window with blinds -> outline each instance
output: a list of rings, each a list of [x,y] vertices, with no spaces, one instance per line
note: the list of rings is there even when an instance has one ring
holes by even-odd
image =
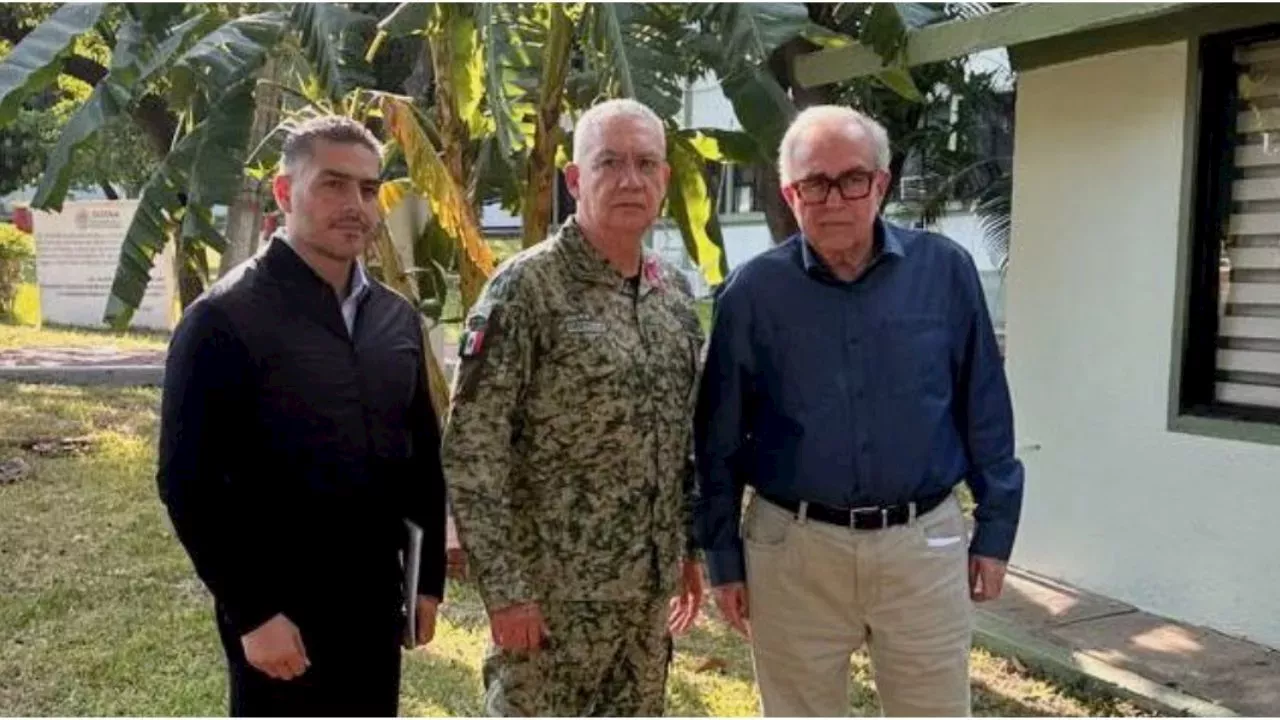
[[[1206,38],[1201,45],[1200,145],[1197,160],[1196,218],[1183,371],[1182,411],[1280,423],[1280,28],[1273,27]]]

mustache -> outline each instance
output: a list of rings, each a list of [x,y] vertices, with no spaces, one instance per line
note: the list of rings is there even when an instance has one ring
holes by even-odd
[[[373,226],[365,219],[358,216],[347,216],[342,218],[337,219],[330,223],[329,228],[336,228],[340,226],[345,226],[356,225],[362,230],[368,230]]]

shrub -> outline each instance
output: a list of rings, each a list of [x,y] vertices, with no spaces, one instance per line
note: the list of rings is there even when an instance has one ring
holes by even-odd
[[[0,223],[0,317],[11,318],[18,289],[35,257],[34,241],[30,235],[7,223]]]

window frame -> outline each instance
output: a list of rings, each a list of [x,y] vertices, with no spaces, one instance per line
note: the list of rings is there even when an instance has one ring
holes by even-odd
[[[1186,306],[1183,314],[1175,420],[1190,419],[1232,421],[1280,427],[1280,408],[1236,405],[1215,398],[1219,321],[1221,246],[1219,231],[1231,213],[1238,94],[1237,69],[1233,57],[1236,47],[1254,42],[1280,39],[1280,22],[1203,36],[1192,40],[1194,53],[1191,68],[1196,81],[1191,85],[1193,113],[1189,118],[1198,125],[1191,137],[1195,143],[1192,176],[1190,239],[1184,280]]]

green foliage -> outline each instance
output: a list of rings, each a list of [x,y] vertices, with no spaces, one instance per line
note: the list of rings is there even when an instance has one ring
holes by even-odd
[[[64,127],[72,115],[90,96],[92,86],[67,74],[61,74],[18,104],[7,124],[0,122],[0,195],[37,183]],[[70,188],[109,188],[119,196],[135,197],[158,163],[154,147],[128,117],[110,120],[100,131],[100,141],[83,148],[71,161],[68,184]],[[29,31],[50,17],[56,6],[32,3],[0,4],[0,32],[7,34]],[[110,61],[111,49],[98,33],[90,31],[73,38],[66,53],[104,65]],[[0,36],[0,58],[8,58],[13,48],[12,44]],[[109,7],[99,21],[100,26],[117,13]]]
[[[69,186],[72,157],[83,147],[91,146],[109,120],[128,116],[130,107],[145,93],[149,82],[158,74],[166,70],[169,62],[191,37],[200,35],[206,28],[207,13],[202,12],[161,33],[148,33],[143,25],[151,19],[128,18],[120,26],[106,76],[95,85],[87,101],[76,110],[63,130],[52,152],[32,203],[33,207],[44,209],[60,209]]]
[[[892,170],[899,181],[905,176],[913,179],[905,193],[902,183],[895,183],[890,199],[900,201],[908,216],[926,225],[935,221],[953,201],[973,206],[991,251],[1002,265],[1008,249],[1012,146],[993,141],[999,136],[1012,137],[1012,93],[1000,90],[1001,79],[991,72],[972,72],[963,57],[908,69],[901,62],[908,30],[961,17],[971,17],[993,10],[987,3],[936,4],[932,3],[842,3],[824,17],[824,22],[833,30],[852,36],[878,53],[890,68],[876,76],[843,82],[835,93],[835,101],[860,109],[880,121],[887,129],[893,144]]]
[[[103,10],[104,5],[88,3],[68,3],[59,8],[8,50],[6,62],[0,65],[0,126],[9,122],[25,100],[51,83],[61,71],[65,59],[73,50],[75,39],[95,25]]]
[[[182,218],[181,231],[185,250],[195,251],[204,245],[221,251],[225,242],[212,226],[209,214],[210,200],[225,203],[230,197],[215,194],[232,184],[226,177],[238,178],[242,170],[243,149],[253,108],[246,81],[228,89],[212,113],[177,143],[145,188],[122,247],[120,263],[106,310],[106,320],[116,327],[127,326],[145,291],[152,266],[173,233],[175,218]],[[191,201],[203,192],[210,193],[202,203]],[[216,177],[196,176],[206,171]],[[199,239],[193,248],[190,239]]]
[[[299,3],[294,5],[290,17],[291,25],[297,29],[302,50],[314,73],[313,81],[325,97],[335,101],[358,87],[370,87],[374,80],[372,69],[364,58],[365,40],[377,19],[354,11],[338,3]]]
[[[85,146],[72,160],[68,174],[68,189],[110,187],[119,197],[136,197],[142,186],[155,169],[159,159],[145,136],[130,118],[120,117],[108,120],[99,132],[99,141]],[[0,196],[39,182],[47,160],[68,120],[55,109],[41,110],[22,108],[11,123],[0,130]]]
[[[19,229],[11,223],[0,223],[0,261],[29,261],[35,257],[35,250],[34,241],[31,235]]]
[[[677,116],[683,104],[683,81],[689,73],[688,65],[671,40],[686,33],[683,15],[675,6],[626,3],[591,3],[587,9],[586,27],[587,35],[583,53],[588,67],[599,84],[598,94],[604,97],[633,97],[654,110],[660,117],[673,118]]]
[[[782,137],[797,109],[767,65],[772,54],[784,45],[819,29],[811,20],[804,3],[705,3],[691,6],[691,18],[695,20],[697,31],[688,38],[705,64],[714,69],[742,127],[757,143],[760,154],[772,162]]]
[[[667,195],[668,213],[680,228],[690,256],[697,259],[703,275],[712,286],[721,283],[729,270],[723,250],[723,241],[716,204],[713,200],[716,194],[713,186],[708,183],[704,169],[704,155],[694,143],[694,138],[685,133],[675,134],[669,133],[667,137],[668,149],[668,162],[671,168],[671,180]]]
[[[12,318],[18,290],[28,266],[35,256],[34,242],[30,235],[7,223],[0,223],[0,318]]]
[[[797,109],[776,73],[777,61],[799,43],[841,44],[861,40],[891,56],[900,54],[906,30],[947,17],[945,6],[934,4],[679,4],[505,3],[474,5],[332,3],[309,6],[227,4],[142,6],[109,3],[91,29],[73,38],[49,23],[58,6],[40,6],[28,25],[70,43],[43,56],[51,68],[67,53],[93,60],[111,72],[94,88],[62,76],[42,89],[37,87],[47,68],[15,75],[25,99],[8,127],[0,128],[0,183],[30,180],[45,165],[37,205],[58,206],[68,187],[106,182],[130,195],[147,191],[122,255],[113,310],[120,318],[145,284],[149,264],[166,241],[215,248],[221,241],[209,215],[213,206],[230,203],[239,191],[246,164],[254,180],[269,175],[280,139],[291,123],[316,110],[360,117],[386,138],[392,123],[378,98],[388,92],[411,95],[413,113],[397,112],[401,131],[411,117],[440,163],[432,182],[437,190],[447,185],[450,210],[434,231],[461,248],[448,263],[438,254],[408,260],[423,296],[435,295],[442,271],[471,267],[463,286],[474,290],[481,244],[468,219],[481,204],[498,200],[539,232],[557,166],[565,162],[569,141],[559,129],[565,119],[606,97],[635,96],[677,128],[686,80],[713,71],[733,106],[744,133],[689,130],[671,143],[676,169],[668,211],[680,226],[690,253],[709,279],[717,279],[725,268],[712,185],[699,170],[708,163],[772,164],[780,136]],[[950,95],[934,91],[940,85],[953,90],[967,79],[903,72],[845,86],[836,97],[884,119],[896,143],[895,170],[915,156],[935,167],[960,167],[974,159],[965,129],[949,118]],[[255,79],[268,57],[279,60],[285,119],[255,148],[247,148]],[[425,156],[398,136],[389,145],[388,177],[421,177]],[[141,101],[150,100],[174,127],[157,142],[153,126],[141,134],[138,113]],[[145,137],[166,148],[165,161],[147,155]],[[968,84],[959,124],[965,123],[975,85]],[[0,35],[16,15],[0,8]]]

